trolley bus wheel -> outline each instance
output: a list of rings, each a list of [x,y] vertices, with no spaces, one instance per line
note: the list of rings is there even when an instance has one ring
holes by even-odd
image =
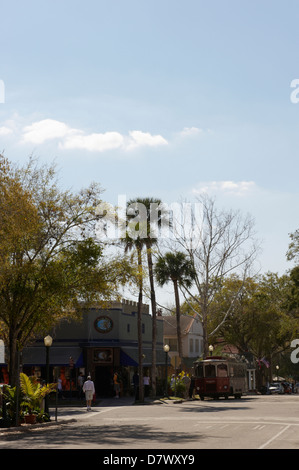
[[[234,395],[235,399],[241,399],[241,395],[240,394],[236,394]]]

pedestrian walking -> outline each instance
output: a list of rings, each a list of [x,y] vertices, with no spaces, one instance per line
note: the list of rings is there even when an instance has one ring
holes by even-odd
[[[83,387],[83,391],[85,394],[87,409],[87,411],[91,411],[91,404],[95,390],[94,382],[91,380],[91,376],[88,376],[86,381],[84,382]]]
[[[150,382],[150,378],[147,372],[147,376],[146,374],[143,379],[144,387],[144,393],[145,397],[148,397],[149,396]]]
[[[135,399],[135,400],[139,400],[139,376],[136,370],[133,376],[134,393]]]
[[[120,388],[121,382],[119,376],[117,372],[115,372],[114,375],[113,379],[115,395],[115,398],[119,398],[120,392]]]
[[[82,399],[83,397],[83,391],[84,377],[82,371],[79,375],[77,380],[79,392],[78,393],[79,398]]]
[[[189,399],[193,399],[194,395],[195,381],[195,379],[192,375],[189,389]]]
[[[58,397],[60,399],[65,397],[63,397],[62,388],[62,381],[60,377],[58,377],[57,381]]]

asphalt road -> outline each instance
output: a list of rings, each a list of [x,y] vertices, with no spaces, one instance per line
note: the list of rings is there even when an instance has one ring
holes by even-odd
[[[0,449],[103,449],[113,459],[113,450],[144,449],[151,450],[151,455],[171,450],[190,450],[183,455],[192,455],[192,450],[205,449],[299,449],[299,395],[263,395],[242,397],[239,401],[235,399],[223,400],[187,401],[180,403],[159,403],[136,406],[127,400],[104,401],[90,412],[86,411],[85,407],[77,408],[59,408],[58,422],[42,428],[27,427],[23,432],[0,430]]]

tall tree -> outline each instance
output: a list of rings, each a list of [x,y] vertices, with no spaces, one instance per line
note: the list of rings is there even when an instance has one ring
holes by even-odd
[[[173,282],[175,299],[178,346],[178,351],[179,357],[182,357],[182,341],[180,319],[180,309],[179,286],[183,287],[184,285],[190,289],[195,278],[195,273],[192,265],[186,254],[181,252],[166,252],[163,256],[159,256],[155,268],[155,272],[158,284],[162,286],[171,280]]]
[[[94,238],[94,228],[97,217],[95,209],[100,200],[101,188],[94,184],[76,194],[60,190],[57,184],[54,166],[40,166],[31,158],[25,168],[14,168],[1,156],[0,163],[0,251],[0,332],[9,350],[9,363],[10,383],[15,384],[17,380],[17,351],[22,349],[34,336],[45,332],[63,316],[72,315],[79,311],[82,302],[110,300],[115,296],[117,284],[126,281],[129,268],[119,259],[105,259],[102,246]]]
[[[142,329],[142,318],[143,296],[143,271],[142,254],[142,250],[144,242],[142,238],[138,237],[134,239],[130,237],[129,233],[127,231],[125,238],[122,239],[122,242],[125,246],[125,253],[133,249],[136,249],[137,255],[138,272],[137,273],[138,295],[137,327],[138,335],[138,364],[139,386],[139,401],[144,402],[144,394],[143,371],[143,352]]]
[[[148,268],[150,289],[150,293],[152,316],[152,373],[151,379],[153,396],[156,396],[156,354],[157,332],[157,310],[155,289],[153,259],[153,247],[157,244],[159,233],[163,226],[165,214],[161,200],[153,198],[136,198],[128,201],[128,207],[133,213],[134,217],[131,218],[131,233],[133,236],[136,227],[138,231],[138,236],[144,240],[144,245],[146,249]]]
[[[223,339],[225,343],[236,346],[242,355],[252,355],[257,362],[259,375],[263,372],[269,372],[269,380],[273,371],[273,361],[288,347],[290,342],[298,333],[298,320],[289,309],[289,298],[291,293],[292,283],[289,275],[279,276],[274,273],[269,273],[253,278],[248,278],[244,281],[236,276],[231,276],[223,280],[221,289],[214,298],[211,307],[212,314],[210,320],[209,330],[212,331],[222,317],[222,313],[232,306],[230,314],[217,332],[219,337]],[[267,370],[260,359],[266,358],[269,365]]]
[[[247,276],[257,253],[257,247],[254,241],[254,221],[248,216],[242,217],[238,211],[217,210],[214,199],[205,194],[197,199],[201,211],[196,210],[191,218],[184,219],[184,212],[182,221],[175,221],[175,226],[180,229],[176,233],[176,239],[181,249],[189,255],[195,274],[194,290],[184,287],[189,299],[193,300],[193,309],[201,319],[203,327],[203,336],[204,356],[208,355],[209,336],[208,323],[211,310],[211,303],[215,295],[221,288],[221,281],[229,274],[242,271],[243,280]],[[227,311],[223,313],[222,324],[231,310],[230,306]]]
[[[287,253],[287,260],[296,262],[296,266],[292,268],[290,272],[290,276],[292,283],[292,294],[290,300],[290,309],[299,309],[299,232],[298,228],[295,232],[290,234],[291,243],[290,241],[289,246]]]

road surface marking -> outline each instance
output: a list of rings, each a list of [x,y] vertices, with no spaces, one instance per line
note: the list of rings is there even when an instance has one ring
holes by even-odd
[[[265,443],[263,445],[258,448],[261,449],[262,449],[268,446],[272,441],[276,439],[290,427],[290,425],[285,426],[280,432],[279,432],[270,439]]]

